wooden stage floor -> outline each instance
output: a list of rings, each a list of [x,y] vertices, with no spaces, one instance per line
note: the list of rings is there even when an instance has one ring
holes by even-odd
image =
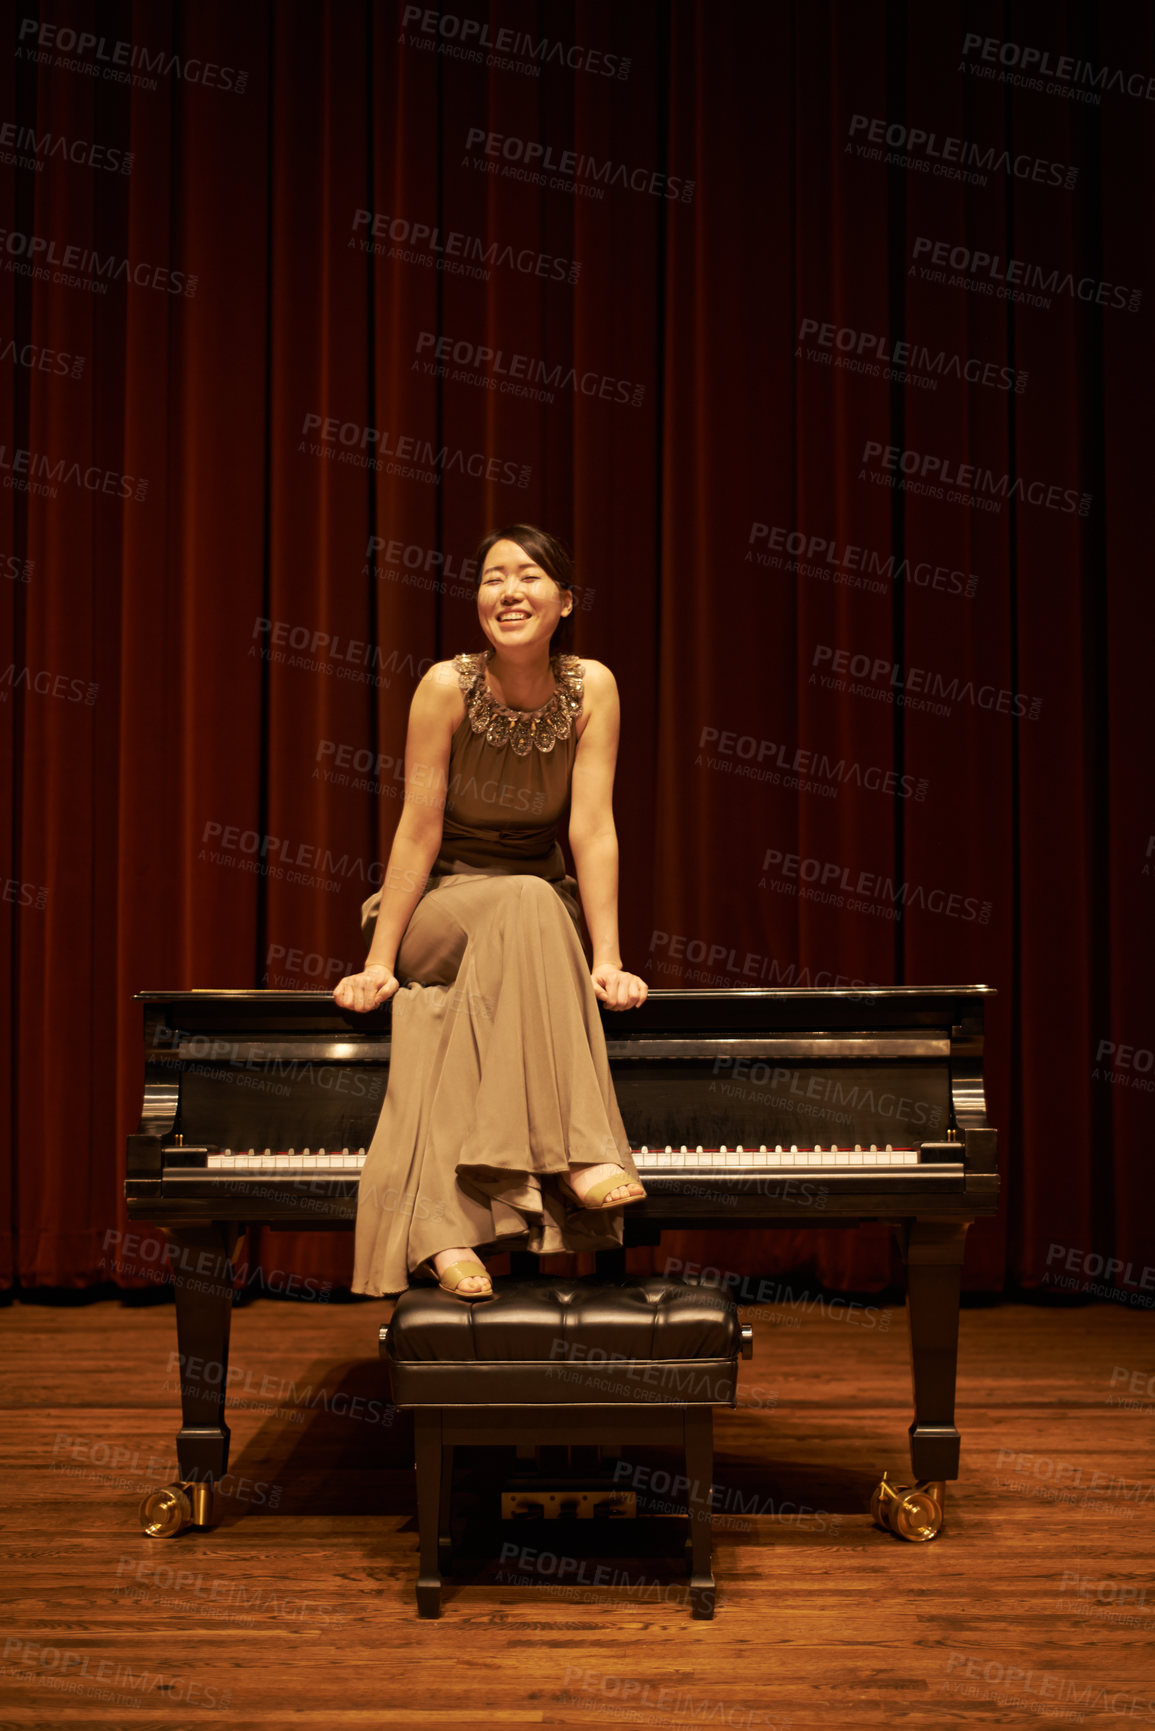
[[[137,1527],[139,1496],[175,1477],[176,1381],[172,1308],[12,1306],[0,1312],[3,1372],[4,1586],[2,1726],[387,1726],[728,1727],[778,1731],[887,1726],[1150,1725],[1155,1719],[1155,1330],[1150,1312],[1104,1303],[1064,1310],[1017,1304],[963,1312],[958,1396],[964,1476],[948,1490],[946,1528],[931,1544],[906,1544],[871,1525],[867,1502],[882,1469],[905,1481],[909,1403],[905,1318],[901,1309],[795,1316],[786,1307],[743,1310],[755,1326],[755,1359],[741,1364],[740,1407],[716,1410],[714,1565],[720,1588],[714,1622],[692,1622],[684,1596],[679,1519],[487,1526],[467,1475],[459,1498],[466,1544],[439,1621],[416,1618],[417,1535],[408,1420],[388,1409],[375,1335],[389,1305],[259,1301],[235,1312],[230,1372],[233,1492],[213,1531],[151,1541]],[[659,1495],[681,1464],[673,1454],[635,1451],[640,1479]]]

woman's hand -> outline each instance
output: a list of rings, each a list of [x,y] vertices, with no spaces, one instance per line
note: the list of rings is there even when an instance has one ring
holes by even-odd
[[[362,1013],[375,1009],[392,997],[399,989],[399,982],[390,969],[381,964],[372,964],[358,974],[344,977],[333,990],[333,997],[340,1007]]]
[[[602,964],[591,971],[591,979],[597,996],[611,1010],[623,1010],[639,1006],[648,995],[648,986],[640,977],[611,966]]]

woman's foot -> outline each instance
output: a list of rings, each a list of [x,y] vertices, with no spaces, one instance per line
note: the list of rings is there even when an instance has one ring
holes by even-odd
[[[569,1174],[563,1175],[563,1184],[576,1198],[579,1204],[595,1208],[609,1208],[645,1198],[646,1193],[639,1181],[630,1178],[623,1168],[611,1163],[570,1167]],[[587,1205],[585,1199],[596,1186],[602,1186],[615,1177],[619,1179],[618,1183],[600,1191],[592,1202]]]
[[[437,1252],[428,1260],[441,1284],[446,1277],[446,1272],[459,1262],[481,1266],[476,1251],[469,1247],[457,1247]],[[492,1291],[492,1285],[489,1275],[483,1271],[464,1275],[459,1280],[455,1274],[448,1277],[456,1294],[462,1298],[488,1296]]]

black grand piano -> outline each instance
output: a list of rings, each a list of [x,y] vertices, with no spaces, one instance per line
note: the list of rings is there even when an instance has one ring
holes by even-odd
[[[944,1482],[958,1477],[960,1438],[954,1419],[960,1277],[966,1232],[973,1219],[996,1212],[999,1185],[995,1131],[987,1122],[983,1086],[984,1005],[993,988],[971,985],[854,990],[654,990],[637,1010],[602,1013],[615,1088],[648,1198],[625,1211],[625,1244],[658,1243],[662,1229],[850,1227],[873,1219],[892,1223],[906,1267],[914,1407],[909,1433],[914,1487],[876,1490],[874,1514],[906,1538],[931,1538],[941,1524]],[[145,1528],[161,1535],[210,1522],[212,1486],[228,1469],[225,1399],[234,1251],[245,1228],[352,1228],[360,1169],[385,1097],[390,1053],[390,1005],[364,1016],[339,1009],[328,992],[214,991],[143,992],[145,1087],[140,1127],[128,1140],[126,1199],[130,1218],[160,1224],[168,1233],[182,1371],[182,1427],[176,1440],[181,1483],[144,1500]],[[621,1251],[599,1256],[599,1272],[612,1274]]]

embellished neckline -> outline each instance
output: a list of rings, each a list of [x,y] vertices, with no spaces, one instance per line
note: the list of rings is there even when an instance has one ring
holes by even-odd
[[[498,702],[489,689],[484,676],[493,650],[459,654],[453,661],[459,684],[466,696],[466,710],[472,732],[485,735],[486,743],[497,748],[509,744],[517,756],[526,756],[534,748],[544,753],[552,751],[557,740],[568,738],[582,709],[584,674],[579,657],[558,652],[549,658],[556,685],[553,695],[534,710],[517,710]]]

